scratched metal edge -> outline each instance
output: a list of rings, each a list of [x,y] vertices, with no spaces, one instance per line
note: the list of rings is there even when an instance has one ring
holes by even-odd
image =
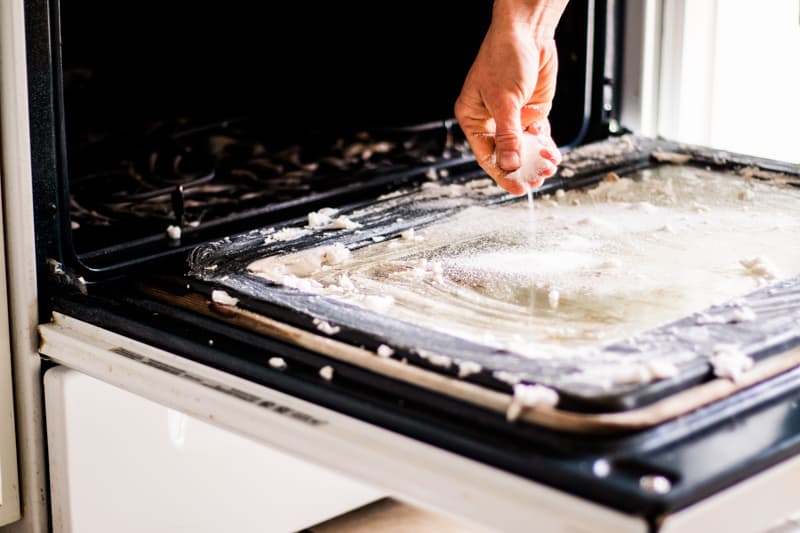
[[[554,388],[560,393],[559,408],[590,412],[615,412],[641,407],[710,378],[713,374],[707,358],[713,345],[739,339],[743,352],[757,361],[800,345],[800,330],[796,316],[800,316],[800,277],[788,279],[734,299],[758,309],[757,319],[751,322],[704,325],[710,336],[701,346],[689,341],[690,335],[680,335],[696,326],[697,318],[695,314],[602,348],[602,352],[621,354],[641,353],[644,346],[648,358],[682,351],[685,360],[677,377],[639,385],[631,385],[593,390],[547,378],[540,361],[401,321],[329,298],[275,285],[261,278],[244,273],[247,265],[254,260],[275,253],[288,253],[335,241],[353,247],[369,244],[372,236],[395,237],[405,229],[423,226],[445,218],[469,204],[455,208],[425,209],[416,204],[390,213],[401,221],[382,225],[378,217],[364,221],[361,233],[327,235],[319,231],[292,241],[274,242],[267,246],[253,246],[265,236],[256,229],[199,246],[190,253],[187,262],[188,276],[201,282],[207,292],[216,287],[231,291],[240,298],[239,307],[281,319],[315,333],[314,317],[329,321],[340,327],[336,339],[375,350],[382,343],[396,348],[396,357],[405,357],[409,363],[452,376],[458,376],[457,364],[435,365],[424,354],[431,353],[446,355],[454,362],[473,361],[479,363],[484,370],[462,379],[500,390],[510,390],[510,383],[496,378],[495,372],[511,373],[525,382],[545,384]],[[800,166],[663,140],[627,135],[582,146],[566,153],[560,174],[550,180],[536,193],[541,196],[558,188],[571,189],[597,184],[609,171],[623,173],[664,164],[663,155],[685,155],[689,160],[682,163],[721,170],[756,173],[756,177],[769,180],[773,172],[787,177],[790,185],[800,186]],[[506,193],[474,199],[473,204],[487,205],[511,201],[516,198]],[[459,183],[486,176],[478,172],[440,179],[440,183]],[[707,315],[718,316],[734,301],[701,310]],[[304,218],[295,218],[275,227],[293,227],[304,224]],[[349,206],[337,206],[346,214]],[[577,369],[559,368],[560,373]],[[670,343],[663,343],[665,336],[672,338]]]

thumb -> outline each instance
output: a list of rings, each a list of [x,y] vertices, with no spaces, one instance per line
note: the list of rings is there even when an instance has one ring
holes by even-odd
[[[521,138],[522,134],[521,117],[521,107],[511,97],[501,101],[499,105],[493,111],[496,126],[495,139],[495,148],[497,156],[497,165],[506,172],[511,172],[518,169],[521,165]]]

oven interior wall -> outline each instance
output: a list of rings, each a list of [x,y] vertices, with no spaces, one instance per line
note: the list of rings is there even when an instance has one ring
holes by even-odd
[[[461,2],[456,1],[384,3],[339,2],[314,4],[234,1],[225,3],[169,2],[148,1],[131,3],[62,0],[60,9],[67,138],[71,148],[92,139],[91,134],[136,126],[154,120],[191,117],[195,121],[227,119],[240,116],[265,115],[278,127],[348,122],[404,125],[449,118],[461,85],[491,19],[491,1]],[[592,12],[604,13],[607,2],[575,1],[569,6],[559,26],[559,89],[553,113],[554,135],[560,144],[574,143],[584,124],[587,65],[592,65],[587,50],[587,19]],[[602,32],[595,32],[600,49]],[[604,25],[607,17],[597,16]]]
[[[491,1],[465,2],[451,0],[431,3],[418,0],[377,7],[351,1],[307,6],[294,3],[253,3],[240,0],[209,5],[183,1],[164,3],[149,0],[133,3],[63,0],[25,0],[32,155],[39,289],[42,299],[41,318],[48,319],[49,271],[56,260],[91,283],[97,272],[81,263],[70,221],[70,185],[75,157],[105,139],[129,134],[140,140],[155,122],[174,121],[182,127],[250,116],[263,119],[277,132],[320,126],[411,125],[452,118],[453,104],[490,21]],[[619,66],[617,56],[622,3],[614,0],[576,0],[569,3],[556,34],[559,53],[558,90],[551,115],[554,136],[560,145],[569,146],[606,137],[617,116]],[[117,185],[112,181],[98,185],[98,190],[115,192]],[[123,162],[135,156],[122,154]]]

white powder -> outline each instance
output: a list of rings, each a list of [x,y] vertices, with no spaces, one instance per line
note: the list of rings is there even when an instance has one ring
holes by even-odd
[[[746,322],[751,322],[756,320],[757,316],[754,310],[750,307],[742,303],[736,303],[733,305],[728,305],[726,310],[717,312],[713,315],[703,312],[697,314],[694,322],[698,325],[721,324],[726,324]]]
[[[278,241],[287,241],[294,240],[303,236],[307,235],[311,232],[306,229],[295,227],[288,227],[277,231],[273,234],[271,238]]]
[[[173,240],[179,240],[182,235],[182,231],[180,227],[175,225],[170,225],[166,228],[166,232],[169,238]]]
[[[450,368],[452,364],[452,360],[449,356],[428,351],[424,350],[417,350],[418,355],[429,362],[435,366],[446,368]]]
[[[730,379],[735,382],[739,380],[746,371],[750,370],[754,365],[754,360],[741,351],[740,347],[735,345],[717,345],[709,359],[716,376]]]
[[[675,364],[669,361],[656,359],[646,363],[646,366],[649,371],[652,378],[657,380],[668,379],[675,377],[679,374],[679,369]]]
[[[343,215],[333,218],[338,213],[338,209],[330,208],[324,208],[317,211],[308,213],[308,227],[316,229],[318,228],[339,229],[352,229],[360,227],[362,225],[352,220],[347,216]]]
[[[559,305],[560,295],[559,291],[555,289],[551,289],[548,293],[548,301],[551,309],[557,309]]]
[[[363,298],[362,302],[367,308],[377,312],[386,312],[394,303],[394,298],[389,295],[368,295]]]
[[[319,371],[319,373],[320,377],[321,377],[327,381],[331,381],[333,379],[334,371],[333,367],[327,365],[322,367]]]
[[[642,202],[637,202],[631,205],[629,208],[630,209],[642,212],[642,213],[651,214],[657,211],[657,207],[652,204],[652,203],[644,201],[640,201]]]
[[[679,369],[674,363],[665,359],[659,359],[643,362],[631,362],[621,359],[613,364],[607,365],[588,366],[583,368],[581,372],[570,377],[569,381],[576,384],[584,384],[596,386],[607,389],[617,385],[643,385],[653,381],[673,378],[678,375]]]
[[[751,307],[747,306],[738,307],[733,310],[730,317],[730,322],[751,322],[756,320],[757,316],[755,312]]]
[[[395,352],[392,348],[385,344],[380,344],[377,349],[376,352],[378,356],[384,358],[388,358],[392,356]]]
[[[287,363],[283,358],[279,357],[272,357],[268,360],[268,364],[273,368],[277,369],[282,370],[287,368]]]
[[[340,243],[336,243],[332,245],[319,248],[323,252],[322,259],[322,264],[327,265],[337,265],[345,262],[350,258],[351,254],[350,250]]]
[[[518,384],[522,380],[519,376],[510,372],[501,370],[493,372],[493,377],[498,380],[509,384],[514,385]]]
[[[344,215],[338,217],[332,221],[331,226],[334,229],[352,229],[356,228],[361,227],[361,224],[352,220],[348,217]]]
[[[334,335],[340,332],[341,327],[333,325],[329,322],[318,318],[314,318],[313,321],[314,324],[319,331],[328,335]]]
[[[746,201],[750,201],[754,199],[755,195],[752,190],[746,189],[741,191],[740,191],[737,196],[739,200]]]
[[[700,325],[753,320],[753,309],[722,309],[709,307],[752,291],[754,281],[800,273],[796,237],[800,229],[800,190],[749,180],[745,185],[755,193],[745,214],[737,196],[746,179],[690,167],[661,166],[585,189],[560,192],[561,207],[553,208],[540,201],[534,237],[528,231],[525,201],[486,206],[467,203],[453,215],[424,227],[425,241],[393,239],[353,249],[350,259],[335,265],[322,264],[309,276],[291,276],[294,262],[303,251],[269,257],[261,270],[278,283],[305,284],[314,292],[446,334],[539,359],[581,356],[598,347],[710,308],[710,318],[695,315]],[[666,365],[643,365],[615,373],[602,371],[617,364],[604,360],[574,378],[587,385],[664,379],[676,370]],[[411,206],[449,190],[428,188],[424,193],[405,193],[401,200]],[[559,292],[558,313],[549,308],[549,290]],[[397,212],[386,211],[385,223],[394,224]],[[615,231],[603,230],[596,220],[606,221]],[[697,327],[694,333],[708,335],[711,328]],[[470,189],[463,185],[457,193],[470,195]],[[654,207],[634,208],[643,201]],[[567,207],[580,198],[581,206]]]
[[[339,265],[347,261],[351,254],[350,250],[340,243],[322,246],[301,251],[293,255],[291,259],[284,262],[277,262],[271,258],[261,259],[250,264],[247,269],[253,273],[283,284],[293,286],[299,286],[298,282],[290,277],[308,277],[321,270],[323,266]],[[323,287],[317,281],[316,286]]]
[[[710,315],[706,313],[698,313],[695,319],[695,324],[697,325],[720,324],[724,324],[728,322],[727,318],[721,315]]]
[[[410,228],[408,229],[403,231],[400,235],[401,239],[407,241],[414,240],[416,239],[415,230],[414,228]]]
[[[482,372],[482,366],[476,362],[468,361],[457,362],[458,368],[458,375],[460,378],[464,378],[470,375],[476,374]]]
[[[520,168],[508,174],[506,178],[524,183],[541,180],[541,173],[554,165],[540,155],[541,150],[546,147],[549,143],[545,135],[535,135],[524,131],[521,140],[521,156],[520,160],[521,164]]]
[[[331,219],[330,215],[319,212],[310,212],[307,216],[308,223],[308,227],[314,228],[318,228],[327,226],[331,223]]]
[[[774,280],[778,276],[777,269],[769,258],[762,256],[755,256],[742,259],[738,262],[753,276],[759,278],[762,280]]]
[[[239,303],[239,299],[231,296],[224,290],[212,290],[211,297],[213,302],[224,305],[235,306]]]
[[[349,276],[345,273],[340,275],[338,282],[338,286],[347,291],[352,291],[356,290],[356,288]]]
[[[519,383],[514,385],[513,396],[506,412],[506,417],[509,422],[516,420],[524,408],[555,407],[559,400],[559,395],[554,389],[540,385],[532,385]]]

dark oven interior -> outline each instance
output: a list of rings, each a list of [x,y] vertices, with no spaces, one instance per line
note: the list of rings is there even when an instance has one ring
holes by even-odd
[[[53,20],[61,37],[53,58],[57,84],[55,119],[65,134],[58,144],[57,162],[70,203],[69,218],[62,212],[62,240],[76,264],[95,275],[161,256],[265,220],[284,218],[334,196],[365,194],[372,184],[387,191],[437,165],[451,166],[470,159],[464,141],[452,118],[453,103],[488,24],[492,2],[408,2],[385,5],[344,2],[316,5],[233,2],[224,5],[183,2],[108,3],[64,1],[54,4]],[[595,41],[601,51],[602,33],[589,33],[588,17],[605,9],[594,2],[572,2],[559,29],[560,87],[552,117],[554,136],[563,147],[601,136],[604,117],[591,117],[592,99],[603,95],[601,90],[592,91]],[[182,227],[180,243],[168,238],[166,227]]]

